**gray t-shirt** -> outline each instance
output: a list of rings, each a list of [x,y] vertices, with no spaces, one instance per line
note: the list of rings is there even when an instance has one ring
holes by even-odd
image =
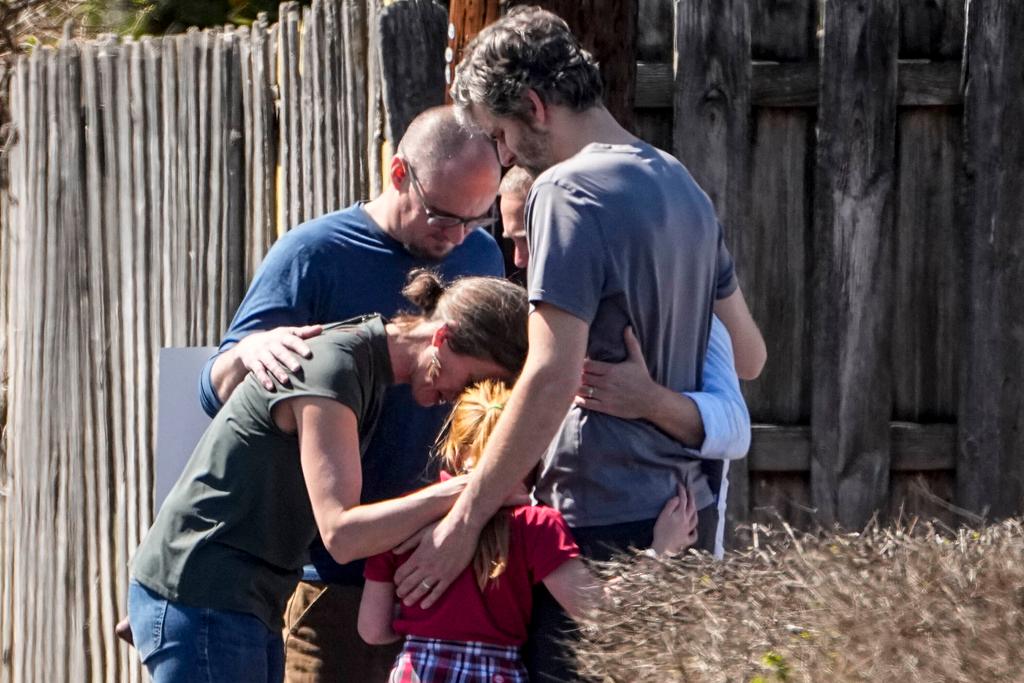
[[[350,407],[357,419],[361,452],[365,448],[377,424],[386,387],[394,383],[384,324],[381,316],[367,316],[357,323],[326,326],[323,334],[307,341],[313,357],[301,360],[302,370],[292,374],[290,386],[268,391],[249,374],[208,427],[133,559],[132,574],[139,582],[169,600],[192,606],[237,611],[257,616],[273,631],[282,627],[285,604],[297,584],[317,530],[301,465],[297,435],[284,433],[273,423],[272,410],[279,401],[302,396],[325,397]]]
[[[527,277],[530,302],[551,304],[589,323],[588,357],[614,363],[625,359],[623,328],[632,324],[654,380],[679,392],[699,389],[714,299],[729,296],[737,286],[732,262],[710,200],[676,158],[640,141],[627,145],[593,144],[539,176],[529,195],[526,212],[531,259]],[[699,509],[713,503],[713,496],[694,453],[646,421],[627,420],[573,407],[543,460],[536,491],[538,499],[558,509],[574,527],[612,524],[654,518],[673,494],[677,481],[690,485]]]

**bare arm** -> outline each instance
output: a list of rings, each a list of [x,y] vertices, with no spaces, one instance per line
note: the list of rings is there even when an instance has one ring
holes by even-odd
[[[402,637],[393,630],[394,610],[396,604],[394,583],[366,580],[362,593],[357,622],[357,629],[360,636],[368,645],[382,645],[394,642]]]
[[[455,477],[400,498],[360,506],[361,467],[357,423],[353,410],[338,402],[324,397],[289,399],[298,431],[302,468],[315,519],[326,548],[335,560],[342,564],[393,548],[422,527],[446,513],[464,488],[466,481],[464,477]]]
[[[729,297],[716,301],[714,311],[727,328],[732,340],[737,374],[742,380],[753,380],[759,376],[767,359],[767,352],[765,342],[751,314],[743,295],[741,288],[737,288]]]
[[[286,386],[289,382],[288,371],[295,372],[300,368],[299,357],[308,358],[312,354],[303,340],[319,335],[323,330],[319,324],[297,327],[289,326],[248,334],[236,344],[218,355],[211,368],[210,375],[211,383],[220,401],[224,403],[251,370],[266,389],[274,390],[271,374]]]
[[[499,507],[507,494],[536,464],[554,437],[570,406],[582,371],[588,328],[584,321],[551,305],[541,303],[529,317],[529,351],[523,372],[515,386],[478,466],[471,475],[466,489],[450,512],[421,544],[396,575],[397,594],[408,604],[414,604],[426,595],[422,602],[423,608],[432,605],[470,560],[482,527]]]

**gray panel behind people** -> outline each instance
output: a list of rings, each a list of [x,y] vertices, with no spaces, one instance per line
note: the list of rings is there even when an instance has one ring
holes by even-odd
[[[200,371],[208,358],[216,351],[215,347],[169,347],[160,349],[157,418],[157,438],[154,491],[154,511],[158,510],[183,470],[195,446],[211,420],[200,407],[198,396],[198,379]]]

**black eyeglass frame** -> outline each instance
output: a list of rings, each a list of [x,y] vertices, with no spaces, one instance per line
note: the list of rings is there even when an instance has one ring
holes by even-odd
[[[492,204],[487,214],[475,217],[467,218],[435,209],[427,203],[423,189],[409,160],[403,160],[411,178],[413,188],[422,207],[427,217],[427,222],[429,226],[447,229],[461,225],[465,225],[473,229],[478,227],[489,228],[497,222],[496,204]]]

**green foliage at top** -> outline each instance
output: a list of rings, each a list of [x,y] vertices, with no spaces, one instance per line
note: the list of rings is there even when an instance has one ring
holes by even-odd
[[[228,24],[247,25],[255,21],[259,13],[266,12],[272,22],[277,18],[280,0],[86,0],[83,7],[87,25],[96,30],[105,30],[136,37],[146,34],[159,35],[182,32],[193,26],[203,28],[220,26]],[[311,0],[303,0],[302,4],[309,5]]]

